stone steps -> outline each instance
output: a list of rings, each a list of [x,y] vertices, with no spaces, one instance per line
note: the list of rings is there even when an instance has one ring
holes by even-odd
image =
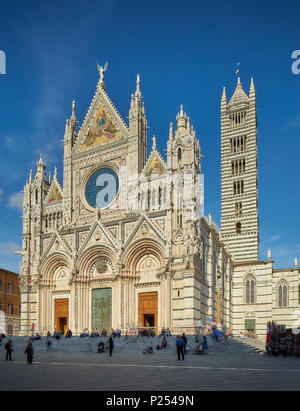
[[[167,337],[168,344],[165,350],[156,350],[157,345],[162,343],[162,337],[148,337],[124,336],[120,338],[114,338],[114,351],[122,353],[142,353],[147,345],[151,344],[155,353],[161,355],[176,351],[176,336]],[[58,340],[50,338],[51,345],[48,349],[49,351],[66,352],[97,352],[98,343],[102,341],[107,344],[109,337],[97,337],[93,338],[89,337],[79,338],[77,335],[69,339],[62,337]],[[231,338],[226,341],[222,339],[217,343],[208,335],[208,353],[246,354],[262,354],[263,350],[245,343],[234,338]],[[13,341],[15,351],[24,351],[29,340],[29,337],[10,337]],[[39,351],[47,351],[46,337],[42,337],[42,340],[33,341],[34,350]],[[195,340],[195,336],[188,336],[188,341],[187,345],[192,353],[198,344]],[[1,350],[3,350],[8,338],[6,338],[2,341]]]

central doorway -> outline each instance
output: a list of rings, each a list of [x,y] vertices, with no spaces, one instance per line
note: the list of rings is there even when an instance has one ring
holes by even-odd
[[[97,328],[100,332],[104,327],[108,333],[112,326],[112,288],[103,288],[99,289],[92,289],[92,328]]]
[[[54,302],[54,320],[55,328],[58,332],[59,331],[65,335],[68,328],[69,316],[69,299],[65,298],[67,299],[55,299]]]
[[[154,327],[155,325],[155,314],[145,314],[143,315],[144,319],[144,324],[142,324],[146,327]]]
[[[157,330],[158,308],[158,292],[150,292],[146,293],[138,293],[138,319],[139,327],[155,327]]]

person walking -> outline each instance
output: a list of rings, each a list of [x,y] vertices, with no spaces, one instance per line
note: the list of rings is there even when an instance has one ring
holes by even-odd
[[[12,340],[10,340],[6,343],[5,347],[6,353],[6,360],[8,360],[12,361],[12,359],[13,345]]]
[[[111,358],[113,350],[114,346],[114,344],[112,336],[110,336],[109,341],[109,355]]]
[[[33,356],[34,351],[33,348],[31,341],[29,340],[28,344],[25,350],[25,354],[27,354],[27,360],[28,364],[32,364]]]
[[[184,332],[182,335],[182,338],[184,342],[184,354],[186,352],[187,338]]]
[[[181,336],[177,336],[176,344],[178,357],[178,360],[180,360],[180,354],[182,358],[183,361],[184,359],[184,341],[182,337]]]

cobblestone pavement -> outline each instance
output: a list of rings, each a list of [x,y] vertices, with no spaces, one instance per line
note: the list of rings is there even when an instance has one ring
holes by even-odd
[[[110,359],[108,353],[100,354],[92,352],[36,352],[33,365],[28,365],[22,352],[14,352],[13,362],[5,361],[5,352],[1,348],[0,355],[0,390],[117,390],[121,391],[158,390],[258,390],[300,390],[300,359],[291,357],[287,358],[281,357],[276,358],[259,355],[246,355],[219,353],[209,353],[205,355],[186,354],[185,361],[178,361],[174,349],[164,355],[152,354],[148,355],[116,352]]]

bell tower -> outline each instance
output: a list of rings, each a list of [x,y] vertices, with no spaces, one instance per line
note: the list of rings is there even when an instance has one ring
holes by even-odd
[[[249,97],[244,91],[239,77],[236,88],[228,104],[224,87],[221,102],[221,217],[221,238],[235,261],[248,260],[259,260],[259,232],[258,209],[258,186],[257,163],[257,117],[255,91],[253,79],[251,81]]]

